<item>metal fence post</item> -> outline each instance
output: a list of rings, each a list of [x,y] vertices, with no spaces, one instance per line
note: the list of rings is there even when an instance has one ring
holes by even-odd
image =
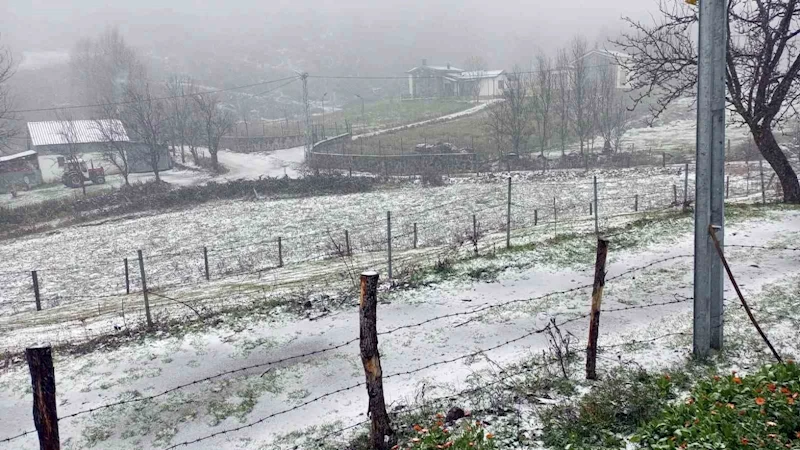
[[[142,287],[144,300],[145,310],[146,315],[147,327],[151,329],[153,325],[150,309],[147,286],[145,269],[143,255],[141,250],[137,250],[140,269]]]
[[[41,300],[38,279],[38,274],[35,270],[31,272],[35,299],[36,309],[37,311],[41,311]]]
[[[33,415],[34,423],[38,436],[41,450],[60,450],[56,394],[56,387],[51,347],[26,348],[26,357],[30,372],[33,397]]]

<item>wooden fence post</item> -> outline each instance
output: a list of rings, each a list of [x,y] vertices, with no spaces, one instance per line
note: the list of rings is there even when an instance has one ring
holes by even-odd
[[[600,312],[605,278],[605,269],[608,250],[608,241],[598,237],[595,270],[595,274],[592,295],[591,311],[589,333],[589,338],[587,348],[586,373],[586,378],[590,380],[597,380],[596,369],[597,341],[598,341]]]
[[[38,274],[35,270],[31,272],[32,278],[33,287],[34,291],[36,308],[37,311],[41,311],[41,300],[38,279]]]
[[[150,310],[148,294],[145,269],[143,257],[142,250],[138,250],[138,257],[140,269],[142,289],[143,291],[145,310],[148,330],[153,328],[153,324]]]
[[[51,347],[26,348],[26,357],[30,372],[33,397],[33,419],[38,436],[41,450],[60,450],[58,423],[55,378]]]
[[[282,241],[282,238],[280,236],[277,238],[278,252],[278,267],[283,267],[284,263],[283,262]]]
[[[677,192],[677,188],[676,184],[673,184],[673,195],[674,199],[673,203],[676,207],[678,205]]]
[[[759,159],[760,180],[762,197],[762,204],[766,204],[766,193],[764,177],[763,164],[763,160]]]
[[[360,285],[360,354],[365,373],[369,401],[368,406],[368,414],[371,420],[371,424],[369,436],[370,448],[376,450],[388,450],[397,442],[386,409],[383,392],[382,377],[382,372],[378,347],[377,328],[377,289],[379,276],[377,272],[365,272],[361,274]]]
[[[553,219],[554,225],[554,238],[557,238],[557,210],[556,197],[554,197],[553,200],[554,220]]]
[[[634,212],[638,212],[639,199],[639,195],[637,194],[635,194],[634,201]]]
[[[591,201],[589,204],[589,215],[592,216],[593,214],[593,204]]]
[[[352,254],[351,246],[350,241],[349,232],[348,230],[344,230],[345,236],[346,256],[350,257]]]
[[[207,281],[210,281],[210,272],[208,260],[208,255],[207,248],[205,245],[203,248],[204,265],[205,273],[205,277]]]
[[[391,223],[391,212],[387,210],[387,247],[388,269],[388,277],[391,282],[393,277],[392,268],[392,246]]]
[[[413,226],[413,248],[416,249],[417,249],[418,243],[418,238],[417,223],[414,223]]]
[[[666,166],[666,153],[664,152],[662,152],[662,167],[665,168]]]
[[[473,230],[473,235],[472,235],[474,247],[474,252],[477,257],[478,254],[478,240],[479,238],[478,233],[477,218],[476,214],[472,214]]]
[[[730,177],[731,176],[728,176],[730,175],[726,176],[726,191],[725,198],[729,198]]]
[[[683,211],[686,211],[688,208],[688,178],[689,162],[685,163],[684,180],[684,191],[683,196],[684,194],[683,203]]]
[[[126,290],[126,294],[130,294],[130,286],[129,267],[128,258],[124,258],[125,281]]]
[[[507,208],[507,221],[506,226],[507,224],[506,249],[511,248],[511,199],[512,179],[510,175],[508,179]]]
[[[534,211],[534,226],[538,225],[538,211],[536,208]]]

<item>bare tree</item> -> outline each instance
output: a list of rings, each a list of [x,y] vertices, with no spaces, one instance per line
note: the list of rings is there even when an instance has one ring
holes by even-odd
[[[603,139],[603,151],[609,153],[617,150],[626,126],[628,116],[623,93],[617,88],[616,65],[610,63],[607,67],[595,67],[595,77],[593,78],[595,86],[595,105],[594,109],[596,129]]]
[[[238,119],[245,125],[245,135],[247,144],[249,147],[249,124],[251,119],[253,107],[252,103],[252,99],[245,94],[234,96],[233,106],[234,105]]]
[[[572,59],[569,69],[569,87],[571,95],[570,99],[572,122],[573,129],[580,142],[580,151],[583,156],[585,149],[585,144],[591,134],[593,126],[593,119],[591,108],[594,94],[590,70],[585,57],[589,48],[586,39],[580,36],[574,38],[570,46],[570,55]]]
[[[94,128],[102,139],[103,151],[102,150],[103,159],[113,165],[123,177],[126,186],[130,186],[129,179],[130,170],[129,161],[129,140],[116,106],[112,105],[107,105],[103,107],[105,112],[100,119],[95,119],[93,124]]]
[[[464,63],[464,68],[467,73],[466,75],[468,79],[467,84],[469,93],[474,99],[476,103],[480,101],[481,87],[481,81],[485,73],[488,69],[488,65],[482,57],[478,56],[469,56]]]
[[[217,96],[213,94],[198,94],[193,97],[196,105],[200,128],[205,139],[208,150],[211,157],[213,169],[218,173],[220,169],[218,159],[218,154],[220,139],[225,135],[231,132],[235,123],[233,115],[231,112],[221,107],[221,102]]]
[[[509,145],[511,152],[519,155],[521,151],[533,132],[533,108],[529,93],[530,91],[529,79],[522,70],[516,68],[507,76],[507,84],[502,93],[501,101],[494,104],[488,109],[488,115],[487,128],[500,149]]]
[[[70,187],[80,186],[82,190],[82,194],[86,197],[86,189],[85,180],[83,174],[85,167],[85,163],[82,158],[80,151],[78,132],[75,122],[69,114],[63,111],[59,111],[55,113],[58,118],[59,128],[58,132],[66,146],[68,152],[65,156],[64,174],[62,180]]]
[[[17,135],[18,130],[14,123],[15,115],[11,112],[13,108],[13,103],[8,83],[11,78],[14,74],[14,61],[10,51],[0,45],[0,146],[7,146],[9,140]]]
[[[533,116],[539,140],[541,155],[544,156],[545,149],[548,145],[550,138],[551,117],[555,106],[556,95],[555,91],[556,79],[553,66],[552,59],[543,53],[539,53],[536,57],[536,66],[533,77],[531,93],[534,112]]]
[[[566,148],[566,144],[571,126],[571,120],[570,116],[571,106],[570,75],[570,62],[569,55],[565,49],[558,52],[557,61],[557,69],[555,72],[555,83],[557,90],[556,100],[557,118],[557,129],[561,146],[562,156],[564,156]]]
[[[796,102],[800,96],[800,48],[797,43],[800,32],[800,0],[729,0],[728,7],[729,24],[726,79],[728,107],[738,115],[738,120],[749,128],[761,153],[776,173],[781,183],[785,203],[800,203],[800,183],[795,172],[775,139],[774,129],[786,119],[797,115]],[[698,20],[697,9],[679,2],[661,0],[660,13],[650,24],[628,18],[624,19],[632,30],[614,43],[632,56],[628,59],[619,61],[631,74],[631,88],[639,92],[635,99],[638,104],[651,96],[659,98],[650,108],[656,118],[674,99],[693,94],[697,81],[697,52],[691,32]]]
[[[154,174],[157,184],[161,181],[159,164],[170,137],[168,114],[164,100],[159,99],[148,80],[129,84],[125,93],[125,103],[122,115],[125,119],[125,125],[132,136],[144,145],[144,156],[147,160]]]
[[[71,76],[75,95],[80,102],[99,103],[112,99],[118,102],[125,97],[126,85],[128,85],[132,76],[143,69],[135,50],[129,47],[116,27],[108,27],[105,31],[95,38],[86,38],[79,41],[73,49],[70,55]]]
[[[169,98],[167,101],[167,106],[169,118],[170,134],[170,138],[173,148],[180,146],[181,156],[181,162],[186,163],[185,152],[185,147],[188,142],[191,124],[193,103],[189,95],[195,93],[197,89],[192,79],[174,76],[167,80],[166,88]]]

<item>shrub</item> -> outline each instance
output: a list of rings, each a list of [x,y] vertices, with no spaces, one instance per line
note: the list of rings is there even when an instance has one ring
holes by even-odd
[[[461,424],[453,427],[446,427],[443,414],[437,414],[432,424],[428,427],[413,425],[414,436],[405,443],[400,443],[392,448],[395,450],[404,449],[415,450],[435,450],[440,449],[463,450],[494,450],[496,447],[494,443],[494,437],[491,433],[487,433],[480,422],[469,422],[465,419]]]
[[[782,365],[767,365],[752,376],[740,377],[735,374],[725,377],[716,376],[700,383],[692,390],[689,398],[679,404],[667,407],[662,413],[647,424],[634,438],[642,447],[656,449],[702,448],[713,449],[738,449],[755,448],[774,449],[797,448],[800,444],[800,370],[795,363]]]
[[[543,441],[548,447],[577,449],[603,447],[618,448],[623,445],[621,436],[630,435],[640,426],[647,422],[660,412],[661,405],[666,399],[674,398],[676,382],[669,375],[651,374],[642,370],[614,372],[579,400],[554,406],[542,413]]]

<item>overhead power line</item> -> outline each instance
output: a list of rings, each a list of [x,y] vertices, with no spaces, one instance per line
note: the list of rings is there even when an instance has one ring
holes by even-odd
[[[256,96],[263,95],[281,87],[285,86],[299,79],[295,74],[294,76],[245,85],[213,90],[169,96],[159,97],[138,101],[129,101],[106,103],[75,105],[60,107],[38,108],[14,110],[8,111],[9,114],[21,113],[42,112],[65,110],[103,107],[112,106],[126,105],[150,101],[168,100],[193,96],[198,95],[207,95],[217,93],[233,91],[271,84],[290,80],[289,82],[274,89],[268,90],[254,95]]]

